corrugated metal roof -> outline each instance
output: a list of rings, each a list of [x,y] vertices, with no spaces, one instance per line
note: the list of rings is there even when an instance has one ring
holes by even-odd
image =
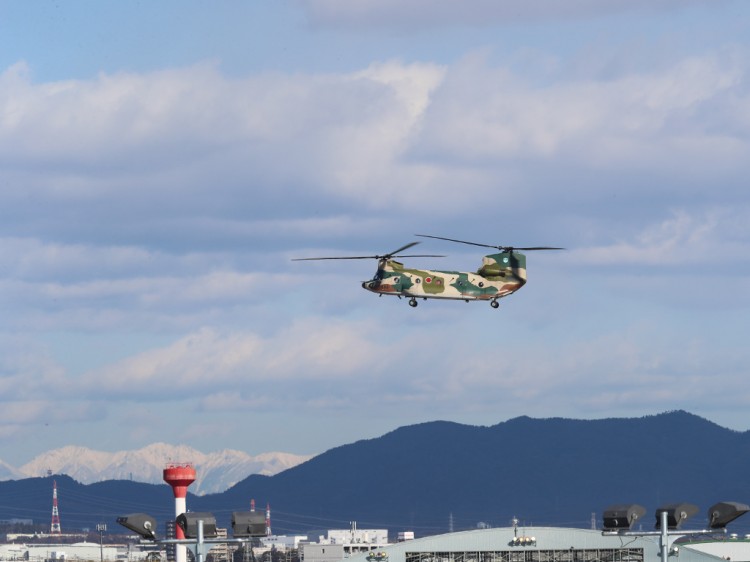
[[[655,535],[641,536],[603,535],[600,530],[548,527],[520,527],[516,529],[509,528],[480,529],[425,537],[399,543],[378,549],[378,553],[383,551],[388,558],[382,562],[406,562],[406,553],[451,553],[506,552],[513,553],[533,551],[577,551],[635,549],[643,549],[643,562],[660,562],[660,537]],[[676,554],[670,556],[670,562],[712,562],[722,559],[721,548],[717,547],[711,553],[680,546]],[[731,558],[732,562],[750,562],[750,542],[743,551],[738,549],[735,541]],[[368,562],[365,554],[350,557],[349,562]],[[522,557],[528,560],[540,559],[536,556],[531,555]],[[534,540],[516,541],[516,537],[523,537]],[[577,560],[581,557],[575,556],[571,560]]]

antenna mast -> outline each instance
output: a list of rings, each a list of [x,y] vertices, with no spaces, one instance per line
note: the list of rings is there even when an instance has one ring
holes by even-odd
[[[53,481],[53,499],[52,514],[50,530],[50,535],[61,535],[61,528],[59,515],[58,502],[57,490],[56,481]]]
[[[272,532],[271,531],[271,518],[270,503],[267,503],[265,516],[266,536],[271,536]]]

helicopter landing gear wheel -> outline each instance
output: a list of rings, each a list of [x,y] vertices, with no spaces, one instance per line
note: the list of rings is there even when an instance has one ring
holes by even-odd
[[[499,302],[498,304],[497,300],[491,300],[490,303],[491,307],[497,309],[499,306]]]
[[[409,306],[413,307],[417,307],[418,303],[416,299],[412,297],[409,301]]]

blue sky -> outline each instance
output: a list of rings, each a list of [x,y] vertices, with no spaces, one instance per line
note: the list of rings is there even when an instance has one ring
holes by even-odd
[[[408,424],[441,419],[488,426],[516,416],[593,418],[642,416],[682,408],[736,430],[748,430],[750,294],[750,4],[741,1],[447,0],[271,0],[251,2],[0,2],[0,459],[16,466],[51,448],[75,444],[105,451],[138,448],[157,441],[188,444],[206,452],[227,449],[315,453]],[[485,303],[424,301],[416,310],[396,298],[378,298],[359,287],[375,271],[375,262],[291,262],[294,257],[379,254],[414,241],[417,232],[490,244],[565,246],[566,252],[529,254],[527,286],[493,310]],[[475,271],[483,249],[424,239],[419,251],[448,255],[441,259],[414,258],[409,265]]]

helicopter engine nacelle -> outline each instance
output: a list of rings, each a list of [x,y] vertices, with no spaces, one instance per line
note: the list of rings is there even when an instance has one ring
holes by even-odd
[[[476,272],[483,277],[491,279],[506,279],[510,280],[519,279],[525,282],[526,278],[526,259],[525,255],[515,252],[506,252],[484,256],[481,268]]]

